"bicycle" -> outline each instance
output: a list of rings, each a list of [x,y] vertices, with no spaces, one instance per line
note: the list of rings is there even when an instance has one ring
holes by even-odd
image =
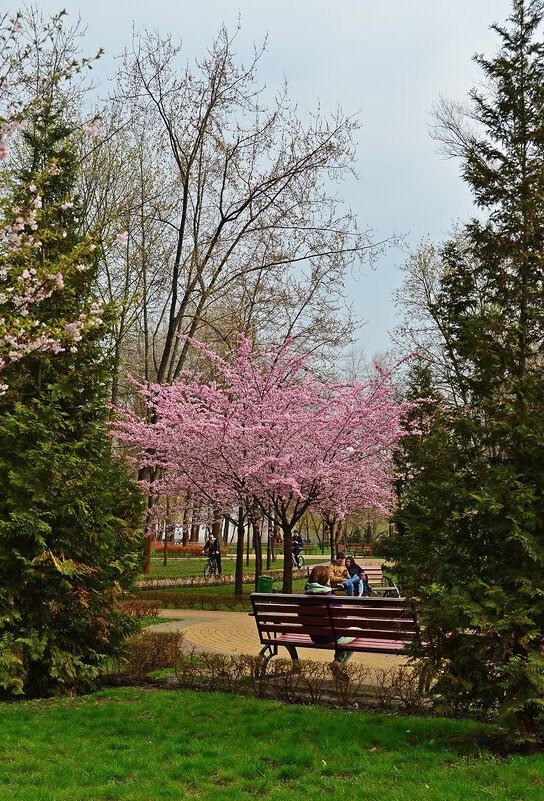
[[[292,559],[293,567],[296,568],[300,568],[304,567],[305,563],[304,557],[303,556],[299,554],[298,557],[298,562],[297,564],[297,559],[293,553],[292,555]]]
[[[217,560],[210,558],[208,558],[205,564],[204,569],[204,578],[207,579],[211,577],[215,577],[218,573],[218,569]]]

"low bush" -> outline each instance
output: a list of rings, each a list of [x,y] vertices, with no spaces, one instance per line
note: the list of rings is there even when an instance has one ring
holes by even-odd
[[[251,607],[251,602],[248,596],[202,594],[181,592],[171,592],[159,590],[144,590],[138,593],[138,599],[157,602],[160,608],[191,609],[198,609],[212,611],[225,610],[249,611]]]
[[[157,617],[161,606],[160,600],[146,599],[131,599],[122,603],[123,610],[132,618],[140,620]]]
[[[180,688],[220,690],[242,694],[251,692],[260,698],[276,698],[288,703],[330,704],[350,708],[360,705],[411,712],[421,710],[425,705],[425,699],[418,676],[406,667],[373,670],[367,666],[344,664],[333,662],[321,663],[308,660],[272,659],[267,666],[262,656],[234,655],[197,651],[194,647],[188,652],[182,653],[183,634],[179,633],[161,632],[141,632],[129,641],[124,660],[111,671],[126,676],[131,682],[140,683],[150,672],[162,669],[171,668]]]
[[[345,664],[338,663],[333,661],[327,665],[329,671],[332,678],[333,686],[333,692],[335,699],[339,705],[343,706],[350,707],[357,703],[357,699],[362,697],[367,694],[372,682],[371,669],[366,666]]]
[[[175,671],[182,657],[181,647],[184,635],[180,632],[153,632],[143,631],[130,638],[126,646],[124,657],[117,661],[110,672],[129,676],[131,680],[137,683],[142,681],[148,673],[157,670],[169,668]]]
[[[167,543],[167,554],[174,556],[184,556],[189,557],[202,555],[202,545],[189,545],[185,546],[173,543]],[[164,543],[160,544],[155,544],[152,549],[154,553],[161,555],[164,553]],[[227,549],[225,546],[220,548],[222,555],[227,555]]]

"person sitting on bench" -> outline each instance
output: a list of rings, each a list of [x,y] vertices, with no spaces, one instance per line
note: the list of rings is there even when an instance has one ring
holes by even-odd
[[[332,593],[329,569],[326,565],[316,565],[312,570],[307,584],[305,590],[305,595],[329,595]],[[336,649],[334,659],[335,662],[346,663],[351,657],[353,652],[340,649]],[[316,635],[311,634],[311,640],[317,644],[328,644],[334,641],[331,637]],[[340,637],[336,642],[337,645],[346,645],[356,639],[355,637]]]
[[[352,556],[347,556],[345,560],[345,565],[349,578],[346,578],[343,583],[346,589],[348,595],[363,596],[370,596],[372,593],[368,581],[367,575],[363,568],[358,565]]]
[[[335,560],[330,563],[328,567],[331,586],[335,589],[342,588],[343,590],[343,584],[349,576],[344,563],[345,555],[341,552],[337,552]]]

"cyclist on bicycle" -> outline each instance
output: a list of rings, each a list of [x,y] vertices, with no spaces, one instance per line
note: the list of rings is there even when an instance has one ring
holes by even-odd
[[[208,552],[209,558],[215,562],[217,566],[217,570],[219,575],[221,575],[221,554],[219,541],[218,541],[213,533],[210,533],[208,539],[205,544],[202,553]]]
[[[297,567],[300,567],[299,560],[299,555],[301,551],[304,547],[304,543],[300,534],[298,530],[294,530],[292,537],[292,550],[295,561]]]

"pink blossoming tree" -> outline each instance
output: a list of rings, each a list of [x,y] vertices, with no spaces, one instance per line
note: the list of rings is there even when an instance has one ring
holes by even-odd
[[[396,400],[389,373],[381,372],[378,378],[367,385],[324,382],[311,373],[305,356],[294,353],[289,343],[267,352],[255,351],[250,341],[240,335],[238,349],[224,359],[197,342],[193,343],[213,366],[216,378],[206,382],[201,375],[186,373],[169,385],[139,385],[149,411],[146,420],[127,410],[120,410],[112,432],[130,447],[132,460],[140,468],[148,468],[156,479],[143,485],[157,501],[149,507],[151,516],[161,514],[160,498],[166,496],[173,502],[188,492],[205,501],[215,514],[230,515],[234,506],[256,507],[265,516],[275,515],[284,534],[284,592],[292,589],[292,532],[306,510],[330,510],[340,519],[355,509],[374,508],[386,514],[391,505],[391,453],[405,429],[400,427],[409,405]]]

